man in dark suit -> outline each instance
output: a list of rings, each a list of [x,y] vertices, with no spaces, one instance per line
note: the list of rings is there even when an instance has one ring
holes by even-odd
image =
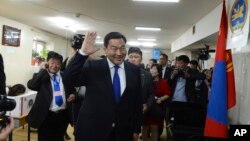
[[[143,106],[143,112],[145,118],[147,112],[153,103],[155,96],[153,90],[153,86],[152,82],[153,82],[151,73],[147,71],[141,67],[141,78],[142,88]],[[139,66],[141,65],[142,59],[142,51],[137,47],[130,47],[128,51],[128,61],[133,64]],[[142,129],[142,137],[148,129],[147,130],[144,126]],[[147,134],[146,136],[148,136]]]
[[[2,56],[0,53],[0,94],[5,95],[6,95],[6,85],[5,80],[6,82],[6,77],[4,71],[4,65]]]
[[[162,73],[162,78],[169,82],[171,71],[171,69],[169,65],[168,64],[168,58],[167,54],[164,53],[160,55],[159,63],[162,67],[163,68]]]
[[[141,79],[142,87],[143,105],[143,113],[145,114],[148,110],[152,104],[154,100],[155,96],[153,90],[152,82],[152,78],[151,73],[142,68],[141,69]],[[137,47],[130,47],[128,51],[128,61],[133,64],[139,66],[141,66],[140,65],[142,61],[142,51]]]
[[[38,141],[64,141],[64,134],[67,129],[67,126],[70,121],[70,117],[71,113],[69,106],[69,102],[73,101],[75,97],[74,94],[70,94],[64,86],[62,79],[62,75],[63,75],[60,71],[62,60],[63,59],[61,55],[52,51],[48,53],[47,62],[44,66],[38,73],[34,74],[33,78],[28,81],[27,85],[29,89],[34,90],[38,92],[36,97],[35,102],[28,116],[28,122],[32,128],[38,128]]]
[[[68,66],[65,71],[64,79],[68,86],[72,87],[85,85],[86,89],[85,100],[80,110],[75,133],[75,141],[137,141],[139,137],[138,133],[140,132],[142,119],[142,100],[141,89],[140,68],[128,62],[124,61],[127,52],[125,47],[126,41],[125,36],[118,32],[112,32],[107,34],[104,39],[104,50],[107,57],[100,60],[90,60],[86,62],[87,56],[99,50],[94,45],[96,36],[96,32],[89,32],[85,34],[85,39],[82,47]]]
[[[171,71],[172,71],[170,66],[168,64],[168,55],[164,53],[163,52],[160,56],[159,60],[159,64],[162,66],[162,78],[166,80],[169,84],[170,82],[170,77]],[[170,103],[171,99],[170,101],[171,98],[169,98],[166,103],[166,108],[165,123],[168,124],[169,108]],[[161,136],[163,131],[163,127],[161,125],[159,128],[159,134],[158,141],[160,141],[160,136]],[[166,134],[169,135],[167,128],[166,129]]]

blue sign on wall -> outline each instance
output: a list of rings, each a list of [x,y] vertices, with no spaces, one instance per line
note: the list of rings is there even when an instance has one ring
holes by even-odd
[[[161,53],[159,49],[154,49],[153,52],[153,59],[159,60],[160,56]]]

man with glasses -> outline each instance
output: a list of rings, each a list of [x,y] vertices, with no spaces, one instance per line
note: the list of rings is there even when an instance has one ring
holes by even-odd
[[[74,58],[65,70],[65,81],[69,87],[73,87],[85,85],[86,87],[86,93],[84,102],[81,108],[76,126],[75,137],[75,141],[133,141],[131,140],[137,141],[139,137],[138,132],[139,134],[142,121],[142,100],[141,89],[140,68],[128,62],[124,61],[127,53],[126,46],[125,48],[126,40],[125,36],[118,32],[111,32],[106,35],[104,39],[104,51],[106,55],[106,58],[99,60],[92,60],[86,61],[87,57],[99,49],[94,46],[96,35],[95,31],[86,33],[84,42],[81,48]]]

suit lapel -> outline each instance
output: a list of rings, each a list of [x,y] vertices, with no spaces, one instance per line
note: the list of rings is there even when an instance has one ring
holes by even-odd
[[[49,94],[45,95],[49,102],[50,101],[51,102],[53,98],[53,92],[51,83],[50,79],[50,75],[48,73],[46,77],[48,77],[45,79],[47,79],[46,83],[46,87],[48,90]]]
[[[146,78],[145,73],[142,69],[141,71],[141,80],[142,86],[143,88],[145,81],[145,76]]]
[[[100,63],[104,66],[100,68],[104,68],[103,73],[104,71],[103,75],[104,73],[105,82],[107,90],[106,91],[108,92],[104,93],[108,99],[114,103],[116,103],[115,100],[113,89],[112,81],[111,78],[111,74],[110,69],[108,64],[107,59],[103,59],[102,63]]]
[[[129,66],[126,61],[124,61],[124,65],[125,73],[126,77],[125,75],[126,79],[125,82],[126,80],[126,86],[122,94],[121,99],[124,95],[125,94],[126,94],[127,89],[129,85],[128,81],[129,79],[130,77],[131,79],[131,71],[129,71]]]

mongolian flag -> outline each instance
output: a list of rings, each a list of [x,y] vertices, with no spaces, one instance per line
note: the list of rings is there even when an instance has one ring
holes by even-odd
[[[211,92],[210,94],[206,120],[204,132],[204,136],[211,137],[224,138],[228,138],[228,108],[232,107],[235,103],[235,94],[234,81],[232,82],[234,83],[228,82],[234,80],[234,76],[233,70],[232,59],[231,55],[226,53],[227,32],[228,30],[226,10],[225,4],[225,0],[223,0],[223,7],[221,19],[220,28],[218,35],[216,52],[215,63],[212,81]],[[231,97],[231,95],[234,95],[234,97]],[[227,67],[229,68],[227,71]],[[227,94],[231,94],[230,96]],[[228,98],[230,99],[228,102]],[[231,60],[231,65],[230,63]]]
[[[234,68],[233,64],[232,57],[231,49],[226,51],[226,55],[227,71],[227,87],[228,103],[228,109],[229,109],[235,105],[236,103],[236,94],[235,85],[234,72]]]

